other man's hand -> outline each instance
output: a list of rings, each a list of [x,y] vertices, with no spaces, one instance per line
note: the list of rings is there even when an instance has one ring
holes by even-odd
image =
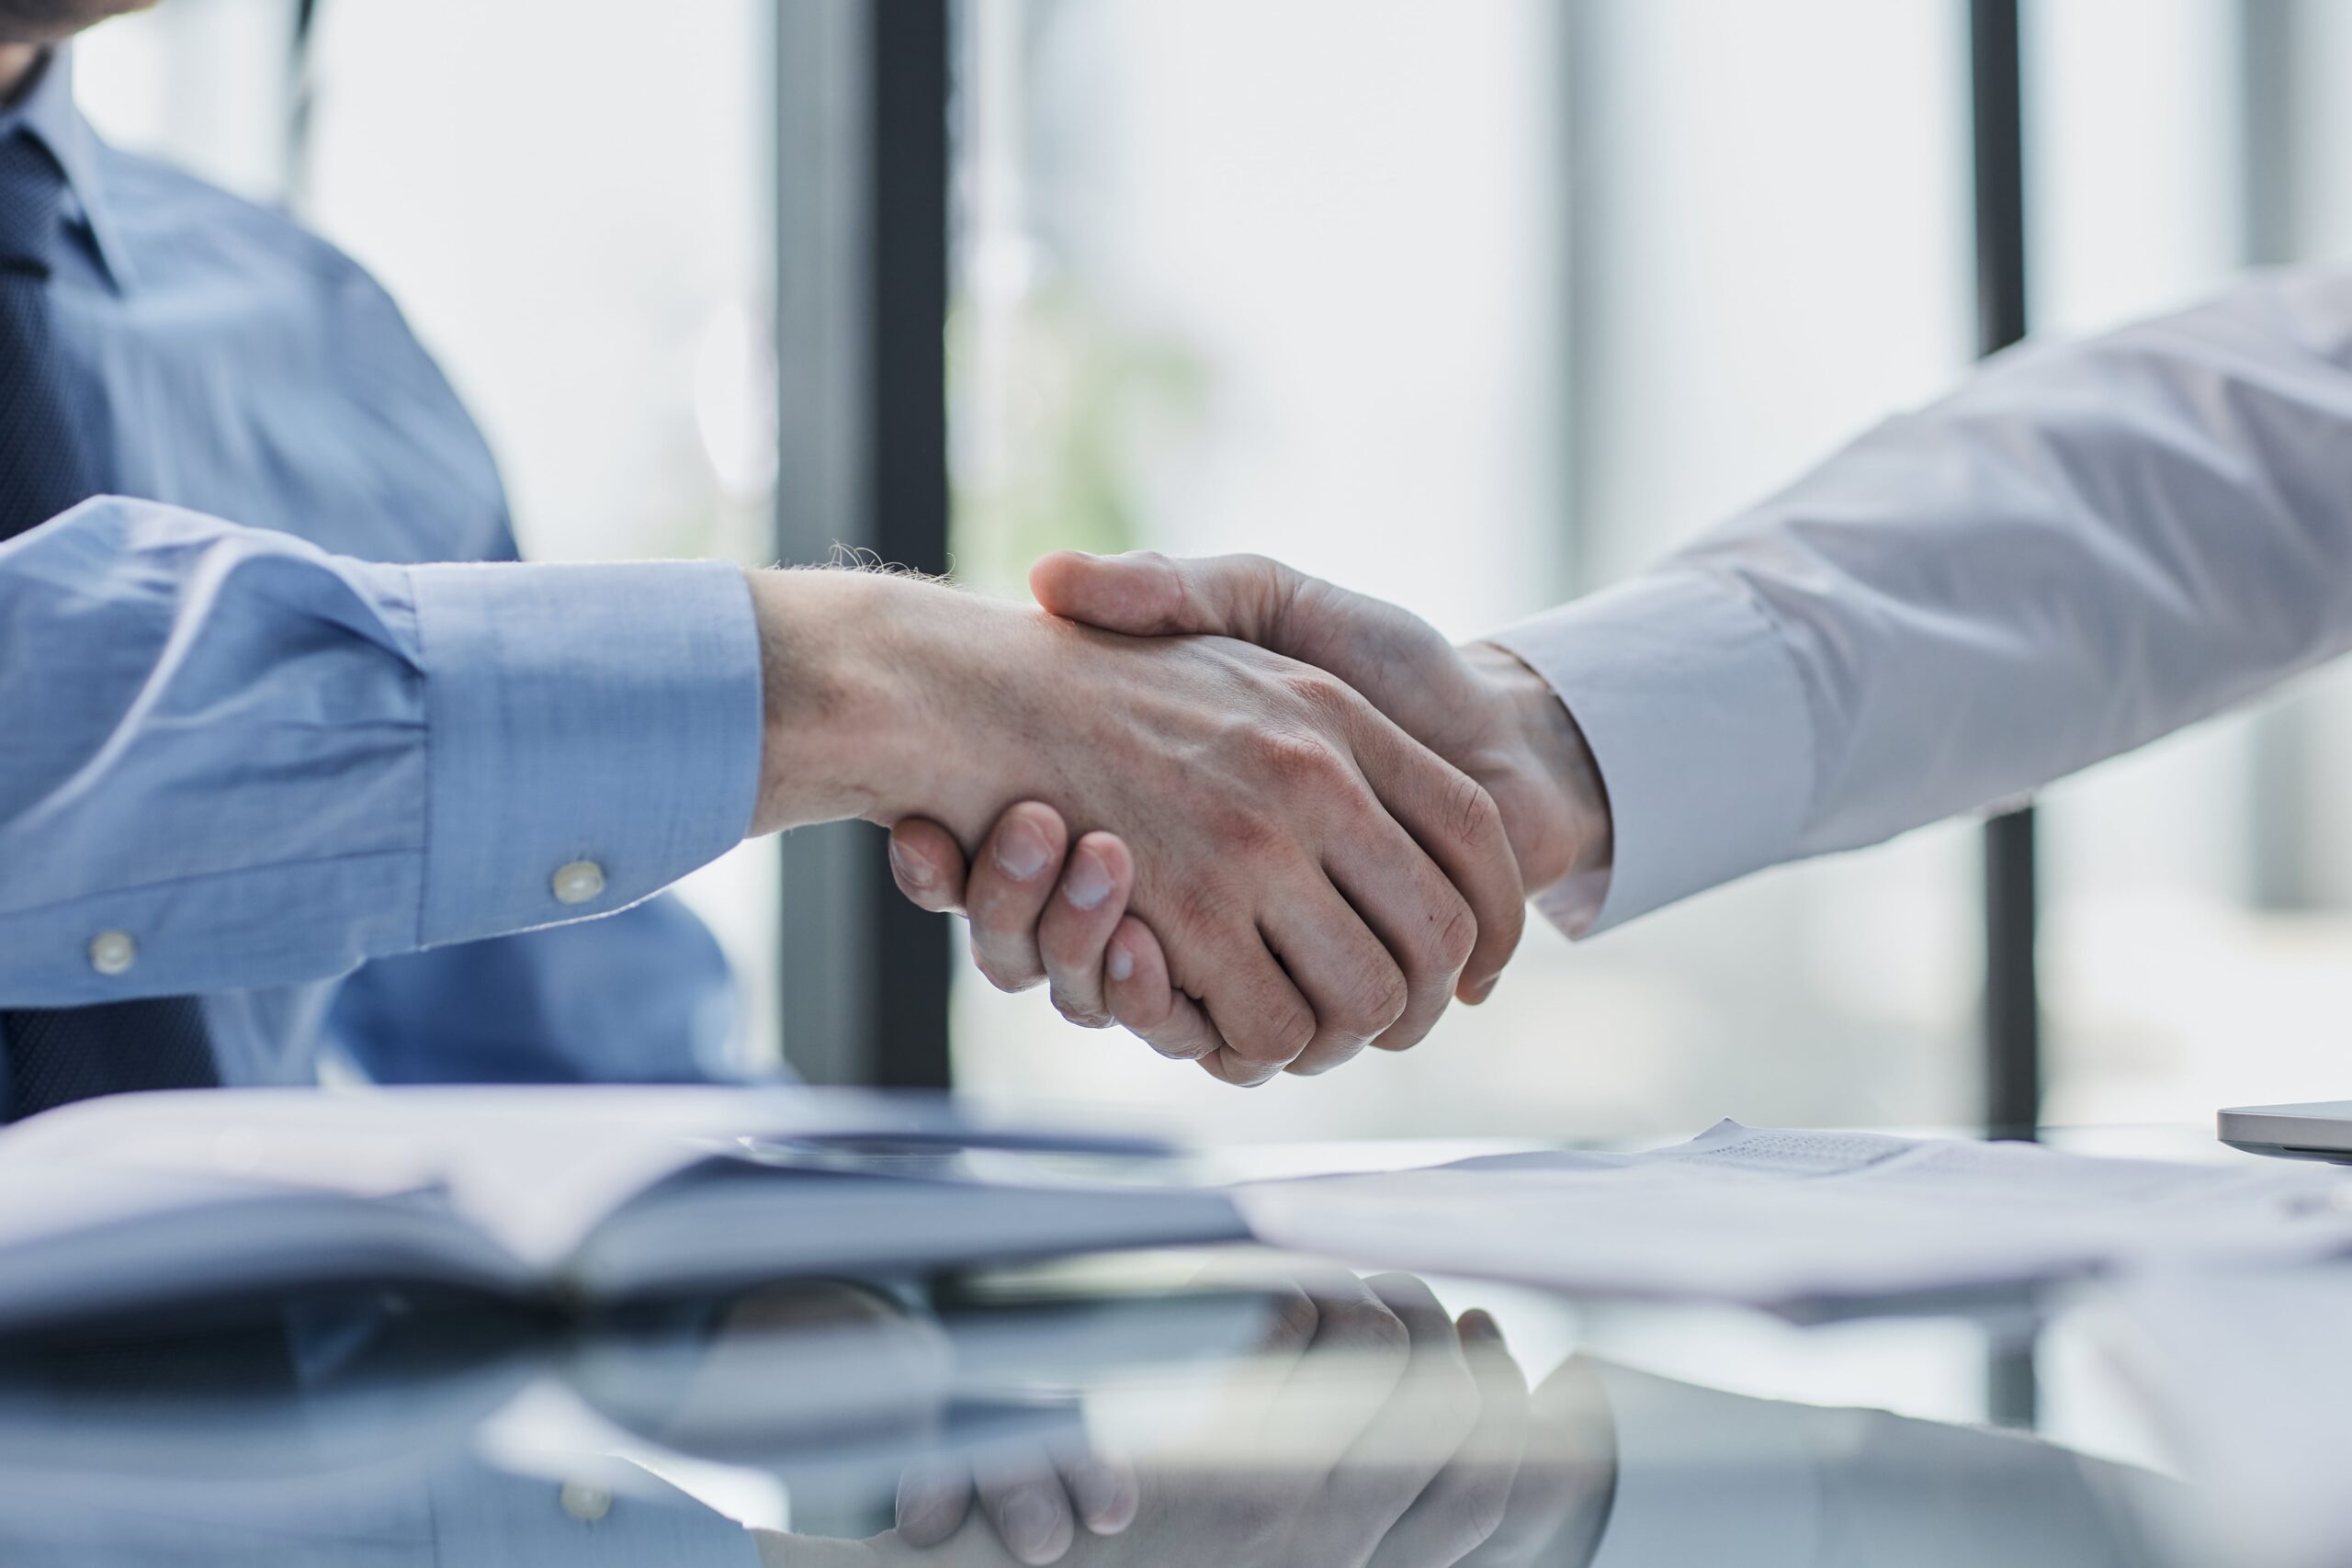
[[[1525,1568],[1587,1562],[1591,1534],[1572,1522],[1606,1511],[1605,1473],[1576,1454],[1563,1463],[1499,1330],[1483,1311],[1453,1318],[1421,1280],[1396,1273],[1363,1280],[1340,1273],[1289,1288],[1257,1353],[1209,1377],[1195,1418],[1173,1421],[1139,1460],[1136,1506],[1127,1529],[1065,1537],[1068,1568],[1292,1568],[1332,1563],[1368,1568]],[[899,1530],[851,1544],[768,1535],[760,1540],[765,1562],[818,1568],[1014,1568],[1043,1554],[1012,1558],[991,1521],[958,1515],[917,1539]]]
[[[1124,841],[1106,831],[1087,834],[1074,845],[1060,815],[1041,801],[1011,807],[968,865],[956,839],[937,824],[920,818],[902,818],[893,827],[888,853],[899,890],[922,908],[967,914],[975,962],[998,988],[1018,992],[1045,980],[1057,1010],[1081,1027],[1102,1028],[1117,1021],[1165,1055],[1191,1060],[1205,1028],[1195,1003],[1171,985],[1167,959],[1151,930],[1126,910],[1133,886],[1132,858]],[[1027,846],[1039,840],[1054,851],[1043,861]]]
[[[1604,790],[1584,739],[1564,705],[1544,680],[1499,646],[1477,642],[1457,649],[1410,611],[1300,573],[1274,559],[1246,555],[1177,560],[1150,551],[1105,558],[1066,550],[1042,558],[1032,570],[1031,585],[1040,605],[1057,615],[1134,636],[1217,635],[1250,642],[1335,674],[1415,738],[1480,783],[1497,801],[1527,890],[1541,891],[1572,874],[1605,873],[1611,852],[1611,819]]]

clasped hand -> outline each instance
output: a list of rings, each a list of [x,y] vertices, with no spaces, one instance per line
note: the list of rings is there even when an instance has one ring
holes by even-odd
[[[931,582],[875,573],[781,572],[752,577],[767,660],[768,757],[757,829],[854,815],[901,826],[900,876],[911,891],[963,895],[962,852],[996,829],[990,864],[1012,885],[1057,868],[1073,832],[1080,851],[1056,918],[1102,951],[1123,910],[1132,913],[1109,982],[1157,999],[1134,1018],[1155,1044],[1238,1085],[1330,1068],[1372,1043],[1400,1049],[1422,1038],[1453,995],[1482,997],[1516,945],[1524,917],[1520,865],[1491,790],[1410,735],[1338,675],[1225,635],[1139,636],[958,592]],[[1002,984],[1021,983],[1020,965],[986,941],[980,957]],[[956,866],[924,887],[918,832]],[[1069,994],[1073,1009],[1118,1011],[1111,998]],[[1010,805],[1044,803],[998,824]]]
[[[1409,613],[1250,557],[1178,562],[1149,554],[1107,558],[1065,553],[1041,561],[1031,580],[1041,605],[1059,616],[1072,700],[1140,705],[1092,716],[1110,745],[1099,762],[1006,807],[983,836],[929,809],[892,816],[891,862],[900,890],[923,908],[967,912],[978,966],[1001,989],[1047,983],[1063,1015],[1090,1028],[1122,1023],[1166,1055],[1193,1059],[1235,1084],[1329,1069],[1369,1043],[1401,1050],[1421,1040],[1453,994],[1475,1004],[1489,993],[1522,928],[1521,890],[1605,873],[1611,852],[1608,806],[1583,737],[1546,682],[1498,647],[1458,649]],[[1039,732],[1040,750],[1078,738]],[[1125,788],[1088,792],[1107,773]]]

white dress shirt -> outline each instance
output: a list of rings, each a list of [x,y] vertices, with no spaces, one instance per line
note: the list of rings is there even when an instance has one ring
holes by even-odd
[[[2031,344],[1998,356],[1944,401],[1883,423],[1789,488],[1629,581],[1512,626],[1496,638],[1549,679],[1584,730],[1606,784],[1614,820],[1615,865],[1604,885],[1550,889],[1538,903],[1574,935],[1595,931],[1773,863],[1870,844],[1947,816],[1996,805],[2231,705],[2352,647],[2352,271],[2315,270],[2258,276],[2209,304],[2083,342]]]
[[[1914,1420],[1874,1410],[1826,1407],[1747,1398],[1595,1360],[1592,1364],[1611,1408],[1617,1477],[1609,1518],[1589,1568],[2163,1568],[2171,1555],[2144,1531],[2147,1522],[2182,1506],[2176,1483],[2125,1466],[2101,1461],[2018,1434]]]

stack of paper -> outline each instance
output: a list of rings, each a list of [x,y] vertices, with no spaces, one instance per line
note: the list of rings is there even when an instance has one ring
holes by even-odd
[[[2278,1164],[2186,1165],[2075,1156],[2033,1145],[1908,1139],[1853,1133],[1753,1130],[1726,1121],[1688,1144],[1642,1154],[1552,1153],[1498,1156],[1411,1171],[1257,1184],[1238,1190],[1236,1199],[1261,1241],[1368,1265],[1518,1280],[1597,1294],[1687,1298],[1761,1305],[1802,1316],[1827,1303],[1992,1292],[2150,1264],[2282,1261],[2352,1251],[2352,1188],[2331,1168]]]
[[[1237,1239],[1245,1233],[1229,1201],[1219,1192],[1095,1178],[1084,1160],[1149,1147],[1092,1134],[979,1123],[945,1104],[831,1090],[582,1088],[406,1089],[343,1095],[314,1090],[200,1090],[96,1100],[39,1116],[0,1136],[0,1330],[204,1296],[346,1284],[425,1284],[511,1294],[596,1298],[718,1289],[794,1275],[926,1268],[1094,1249]],[[959,1150],[993,1149],[1012,1170],[989,1175]],[[1080,1156],[1058,1168],[1037,1155]]]

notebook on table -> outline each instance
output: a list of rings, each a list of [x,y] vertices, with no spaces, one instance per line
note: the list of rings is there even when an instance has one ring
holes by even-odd
[[[1113,1248],[1219,1243],[1247,1235],[1224,1194],[1149,1178],[1152,1142],[993,1120],[940,1099],[807,1089],[566,1086],[368,1089],[209,1089],[117,1097],[63,1107],[0,1134],[0,1332],[165,1303],[273,1292],[401,1284],[575,1303],[712,1291],[787,1277],[922,1269]]]

